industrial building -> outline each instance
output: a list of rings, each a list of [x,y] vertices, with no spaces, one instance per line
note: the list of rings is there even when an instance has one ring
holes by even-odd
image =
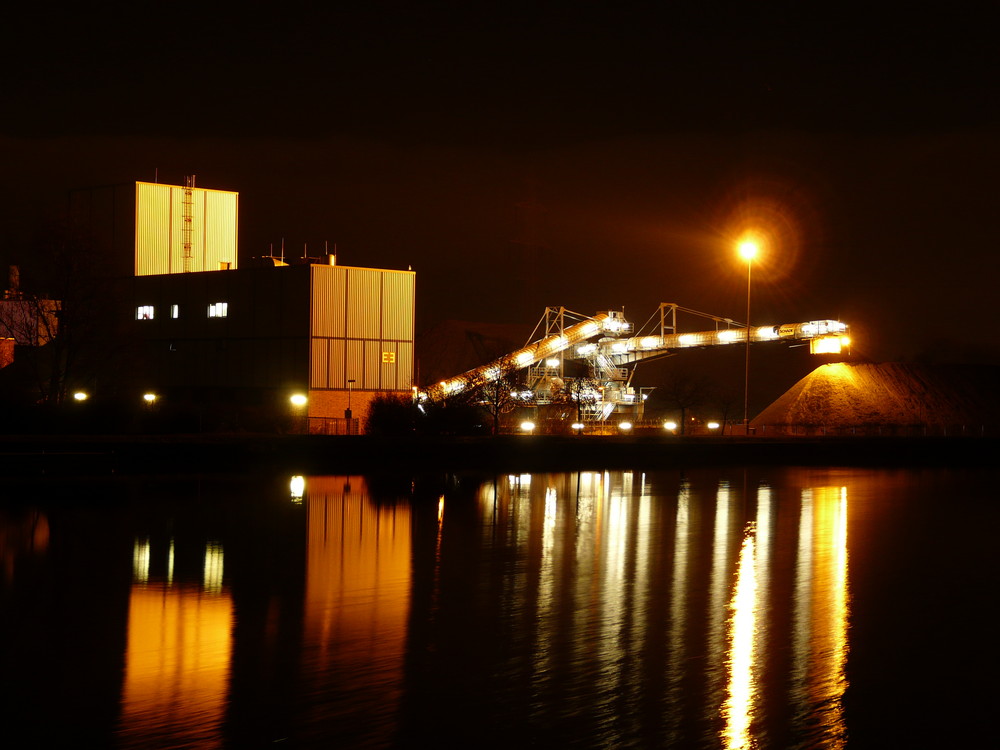
[[[330,434],[359,433],[372,398],[387,393],[411,395],[413,385],[415,276],[414,272],[342,266],[331,256],[290,265],[276,258],[261,258],[238,267],[238,193],[197,188],[190,177],[183,186],[141,182],[74,193],[70,205],[75,218],[112,256],[111,265],[123,281],[122,314],[130,319],[125,337],[131,342],[130,366],[119,374],[118,392],[146,398],[148,408],[230,413],[236,428],[278,423],[296,431]]]
[[[185,404],[226,404],[253,415],[288,416],[295,429],[327,434],[358,433],[371,400],[380,393],[412,394],[414,352],[414,272],[307,264],[135,277],[130,284],[135,337],[142,342],[144,369],[136,375],[143,390]]]
[[[121,277],[237,269],[238,263],[238,192],[196,188],[194,177],[189,177],[184,186],[139,182],[73,191],[70,197],[70,211],[74,224],[104,252],[111,275]]]

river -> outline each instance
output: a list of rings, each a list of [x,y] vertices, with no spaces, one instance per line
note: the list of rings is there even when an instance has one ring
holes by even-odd
[[[997,659],[999,471],[995,469],[765,468],[648,472],[612,471],[513,475],[361,476],[149,477],[8,484],[0,510],[0,552],[3,562],[0,713],[6,735],[30,738],[23,746],[148,748],[339,747],[662,747],[695,748],[982,747],[993,743]]]

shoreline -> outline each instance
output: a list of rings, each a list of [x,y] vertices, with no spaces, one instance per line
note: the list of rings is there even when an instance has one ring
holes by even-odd
[[[773,465],[888,467],[937,466],[993,466],[1000,455],[1000,437],[948,437],[768,437],[586,436],[508,435],[493,437],[407,437],[225,434],[186,435],[0,435],[0,473],[5,476],[84,476],[192,473],[223,474],[280,471],[309,474],[355,474],[484,470],[517,472]]]

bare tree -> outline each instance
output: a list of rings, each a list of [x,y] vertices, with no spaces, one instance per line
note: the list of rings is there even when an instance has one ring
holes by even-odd
[[[32,255],[33,264],[26,266],[23,286],[19,280],[17,291],[6,302],[10,307],[4,319],[7,330],[19,329],[13,338],[34,336],[35,345],[25,346],[26,369],[31,372],[38,402],[58,403],[64,400],[68,388],[80,385],[93,385],[104,376],[120,375],[120,355],[127,343],[122,334],[121,321],[123,308],[117,304],[119,286],[106,272],[107,263],[95,252],[93,244],[64,226],[52,225]],[[31,294],[21,291],[22,286],[32,289]]]
[[[732,429],[733,416],[737,413],[738,405],[742,403],[741,396],[738,392],[731,388],[721,387],[713,388],[710,398],[712,405],[719,410],[722,424],[727,425]]]
[[[657,390],[660,398],[666,406],[679,412],[680,434],[684,435],[686,428],[687,412],[691,409],[696,408],[704,403],[709,393],[708,381],[703,378],[698,378],[682,374],[672,374]]]
[[[520,384],[520,371],[511,355],[498,360],[493,366],[479,369],[469,382],[466,389],[475,400],[489,415],[492,425],[491,431],[495,436],[501,432],[501,424],[503,416],[510,413],[517,407],[531,405],[534,400]]]

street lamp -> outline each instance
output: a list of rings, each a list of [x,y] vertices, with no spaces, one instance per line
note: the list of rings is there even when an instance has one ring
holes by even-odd
[[[754,239],[747,239],[740,242],[737,249],[739,254],[747,263],[747,280],[746,313],[745,381],[744,388],[744,415],[743,419],[745,434],[749,434],[749,356],[751,333],[750,315],[751,281],[752,264],[759,251],[759,244]]]
[[[352,410],[351,406],[352,386],[356,381],[353,379],[347,379],[348,387],[348,403],[347,408],[345,411],[345,419],[349,420],[352,419]]]

